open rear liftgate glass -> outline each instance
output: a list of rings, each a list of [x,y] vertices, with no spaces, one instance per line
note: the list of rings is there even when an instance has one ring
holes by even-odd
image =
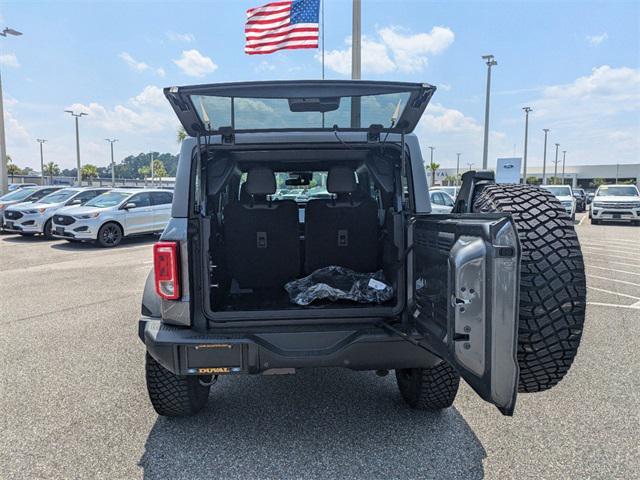
[[[494,404],[506,415],[512,415],[515,405],[519,372],[516,355],[517,341],[520,247],[514,224],[510,217],[497,214],[461,214],[415,217],[410,229],[409,242],[414,247],[408,270],[414,274],[409,284],[409,307],[417,328],[424,336],[422,343],[439,356],[454,365],[465,380],[483,399]]]

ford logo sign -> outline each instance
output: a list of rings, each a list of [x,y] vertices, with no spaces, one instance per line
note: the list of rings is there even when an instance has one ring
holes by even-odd
[[[509,169],[514,168],[514,165],[512,164],[505,164],[504,167],[505,169]]]

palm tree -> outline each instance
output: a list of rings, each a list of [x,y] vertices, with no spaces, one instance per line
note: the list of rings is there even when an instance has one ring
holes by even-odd
[[[48,163],[44,165],[44,173],[49,176],[49,183],[52,184],[54,180],[52,180],[54,175],[59,175],[60,173],[60,169],[58,165],[56,163],[52,162],[48,162]]]
[[[177,133],[177,143],[181,143],[187,138],[187,134],[184,128],[182,126],[178,128]]]
[[[88,180],[89,185],[93,184],[92,183],[92,179],[98,177],[98,172],[97,167],[91,164],[86,164],[81,167],[81,178],[85,180]]]
[[[11,181],[13,184],[14,180],[14,175],[18,175],[22,173],[22,170],[16,165],[12,163],[8,163],[7,168],[7,172],[11,177]]]
[[[431,162],[428,166],[428,169],[431,170],[432,176],[432,181],[431,185],[434,185],[435,183],[435,179],[436,171],[440,168],[440,164],[439,164],[435,162]]]

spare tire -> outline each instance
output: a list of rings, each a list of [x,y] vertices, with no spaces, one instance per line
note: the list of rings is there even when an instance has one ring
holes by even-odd
[[[544,391],[556,385],[568,371],[577,353],[584,325],[586,304],[586,285],[584,264],[580,246],[572,221],[556,197],[547,191],[535,186],[534,185],[488,185],[474,195],[473,212],[503,212],[511,214],[517,228],[522,250],[520,288],[518,349],[518,361],[520,369],[519,392],[535,392]]]

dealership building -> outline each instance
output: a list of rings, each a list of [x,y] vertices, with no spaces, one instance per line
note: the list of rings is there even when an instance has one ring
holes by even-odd
[[[564,183],[572,185],[575,188],[582,188],[590,190],[595,189],[594,179],[602,179],[607,183],[611,183],[622,182],[627,183],[631,182],[635,184],[640,188],[640,163],[632,164],[582,165],[566,165],[564,173]],[[436,184],[441,184],[444,178],[456,175],[456,168],[444,168],[436,170]],[[541,166],[531,166],[527,168],[527,177],[536,177],[541,180],[543,176]],[[552,163],[547,165],[546,174],[547,180],[551,177],[555,176],[555,165]],[[562,178],[562,167],[560,163],[558,166],[557,176]],[[461,168],[459,173],[463,173],[467,170]],[[431,172],[428,172],[429,180],[431,180]]]

